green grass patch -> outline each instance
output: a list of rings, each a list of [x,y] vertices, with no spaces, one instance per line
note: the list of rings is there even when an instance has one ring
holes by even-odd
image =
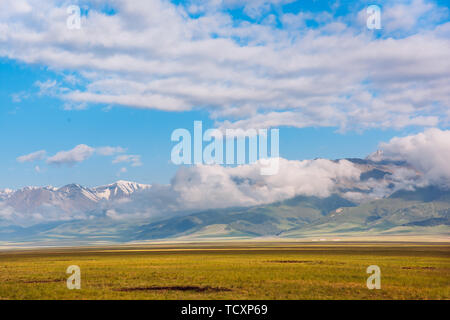
[[[217,244],[213,245],[146,246],[106,248],[55,249],[24,251],[12,251],[0,253],[0,299],[299,299],[450,299],[450,247],[446,245],[356,244],[322,245],[289,244],[253,245],[243,244]],[[378,265],[381,269],[381,290],[369,290],[366,286],[366,268],[370,265]],[[81,290],[68,290],[65,282],[68,276],[65,272],[68,265],[78,265],[81,269]]]

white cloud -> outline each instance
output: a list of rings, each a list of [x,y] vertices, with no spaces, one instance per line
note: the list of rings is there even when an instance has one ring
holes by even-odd
[[[29,154],[17,157],[17,159],[16,160],[21,163],[28,162],[33,162],[35,161],[44,159],[46,155],[46,151],[45,150],[41,150]]]
[[[113,164],[120,163],[131,163],[131,166],[135,167],[140,166],[142,166],[141,157],[140,155],[118,155],[112,162]]]
[[[55,95],[57,92],[58,88],[58,84],[56,80],[53,80],[49,79],[43,82],[39,81],[36,81],[34,85],[38,87],[39,89],[39,94],[42,95]]]
[[[95,149],[84,144],[81,144],[68,151],[61,151],[57,153],[53,156],[47,159],[47,163],[52,164],[65,164],[72,165],[76,163],[81,162],[91,157],[94,153]]]
[[[277,175],[265,176],[260,174],[261,163],[236,167],[208,166],[203,165],[187,168],[180,168],[172,181],[171,187],[177,195],[180,208],[205,208],[254,205],[268,203],[293,197],[297,195],[303,195],[325,197],[336,191],[338,186],[342,184],[359,181],[361,170],[347,160],[333,161],[324,159],[297,161],[292,161],[280,158],[279,171]]]
[[[335,192],[344,185],[359,181],[360,169],[352,163],[346,160],[336,161],[322,159],[299,161],[291,161],[284,159],[279,159],[279,174],[272,176],[261,176],[260,171],[262,164],[258,163],[233,167],[211,166],[203,165],[191,167],[181,167],[177,172],[170,185],[154,185],[150,188],[135,193],[129,198],[115,200],[108,202],[101,201],[95,206],[92,202],[87,203],[82,199],[75,198],[62,200],[51,193],[58,189],[49,187],[42,192],[34,188],[29,188],[31,192],[36,192],[37,196],[31,198],[45,201],[35,209],[22,205],[24,201],[0,203],[0,214],[17,222],[30,223],[59,220],[84,219],[88,218],[88,214],[82,210],[86,209],[90,212],[97,212],[101,215],[106,211],[108,217],[115,219],[153,217],[213,208],[223,208],[233,206],[249,206],[269,203],[301,195],[325,197]],[[2,206],[8,204],[18,206],[13,210],[7,206],[1,213]],[[122,167],[121,173],[126,172]],[[70,159],[74,158],[73,154]]]
[[[434,184],[442,184],[450,186],[450,130],[442,130],[435,128],[431,128],[421,133],[404,137],[396,137],[392,139],[387,143],[380,144],[380,148],[383,152],[383,158],[386,159],[406,161],[416,169],[423,173],[423,178],[426,182]]]
[[[78,111],[81,110],[85,110],[88,108],[88,104],[84,102],[82,103],[65,102],[63,106],[63,110],[70,111],[74,110]]]
[[[112,156],[126,151],[126,149],[118,146],[117,147],[105,146],[95,148],[84,144],[81,144],[68,151],[59,151],[54,155],[46,159],[47,163],[52,164],[68,164],[70,165],[87,160],[89,158],[95,153],[101,156]],[[28,162],[32,162],[45,159],[47,154],[46,150],[41,150],[29,154],[17,157],[17,161],[21,163]],[[140,160],[140,156],[125,156],[121,162],[132,162],[133,166],[141,165]],[[36,171],[40,173],[41,168],[36,165]]]
[[[107,146],[103,147],[99,147],[95,149],[96,153],[103,156],[110,156],[118,153],[122,153],[126,151],[124,148],[120,147],[114,147]]]
[[[250,206],[264,204],[286,199],[299,195],[303,195],[325,197],[337,191],[341,187],[354,182],[358,182],[361,171],[358,167],[346,160],[334,161],[323,159],[299,161],[280,159],[280,165],[279,174],[272,176],[260,176],[260,163],[235,167],[226,167],[215,165],[204,165],[180,168],[169,185],[154,185],[148,189],[132,195],[130,199],[108,203],[104,209],[108,212],[108,216],[115,219],[125,218],[138,218],[162,216],[167,217],[174,213],[189,212],[206,209],[231,207],[236,206]]]
[[[444,7],[438,8],[435,3],[423,0],[410,0],[412,1],[397,2],[383,7],[382,14],[382,23],[384,28],[391,32],[400,30],[405,31],[412,30],[417,27],[421,23],[427,23],[436,21],[438,18],[443,17],[448,14],[448,9]],[[427,19],[434,19],[434,21],[427,21]]]
[[[0,55],[30,63],[38,63],[82,75],[81,82],[72,90],[68,81],[66,89],[54,80],[37,83],[43,93],[54,94],[68,101],[67,106],[86,106],[87,102],[171,111],[206,109],[218,123],[257,125],[320,126],[337,126],[343,129],[390,128],[402,128],[408,126],[434,126],[449,122],[448,110],[450,98],[450,45],[446,30],[450,23],[438,25],[416,23],[412,31],[406,36],[389,37],[389,28],[397,30],[396,22],[406,26],[415,21],[429,21],[442,8],[420,0],[405,2],[397,6],[387,6],[385,11],[386,37],[375,39],[367,29],[353,25],[348,17],[333,18],[327,12],[314,14],[320,25],[317,29],[308,29],[294,23],[295,18],[287,14],[279,18],[286,23],[284,30],[270,24],[259,24],[234,20],[223,8],[245,7],[245,12],[255,17],[267,14],[267,8],[285,1],[251,1],[244,3],[236,1],[194,1],[188,6],[203,14],[197,18],[190,18],[185,8],[165,1],[153,0],[139,3],[129,0],[115,0],[112,5],[117,12],[112,16],[98,11],[106,1],[101,0],[94,3],[87,17],[83,17],[82,28],[76,31],[65,28],[67,14],[64,7],[57,7],[58,1],[31,1],[22,1],[23,7],[32,9],[3,11],[0,26]],[[1,4],[12,8],[14,0],[4,0]],[[298,20],[305,20],[309,15],[305,12]],[[349,16],[356,16],[358,12],[351,12]]]
[[[450,168],[447,163],[450,158],[450,130],[428,129],[421,133],[404,137],[398,137],[380,145],[383,153],[378,153],[372,158],[376,164],[343,160],[334,161],[325,159],[305,160],[289,160],[280,158],[278,174],[268,176],[260,175],[261,163],[257,163],[230,167],[215,165],[204,165],[180,167],[169,185],[154,185],[150,188],[135,193],[129,198],[108,202],[98,202],[99,207],[88,207],[91,212],[96,208],[101,212],[114,219],[144,218],[191,212],[200,210],[238,206],[250,206],[266,204],[291,198],[300,195],[322,197],[338,194],[353,201],[362,202],[387,196],[400,189],[411,190],[418,187],[423,187],[431,184],[450,187]],[[32,217],[37,221],[69,219],[79,218],[84,219],[82,211],[76,210],[76,205],[57,201],[52,203],[65,209],[68,213],[60,216],[56,207],[50,206],[26,213],[11,211],[10,207],[0,207],[0,215],[14,219],[27,221],[30,213],[38,213],[41,218]],[[94,152],[95,148],[79,146],[59,156],[58,161],[72,162],[86,157]],[[113,163],[141,163],[138,155],[117,155]],[[361,173],[370,172],[374,167],[387,173],[383,178],[368,177],[361,179]],[[117,175],[128,172],[126,168],[122,166]],[[54,188],[48,188],[49,193]],[[47,195],[45,198],[54,199]]]

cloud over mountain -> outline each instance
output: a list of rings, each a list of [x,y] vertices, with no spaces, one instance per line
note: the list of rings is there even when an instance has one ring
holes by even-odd
[[[430,128],[421,133],[404,137],[395,137],[388,142],[380,144],[380,147],[383,151],[383,159],[398,160],[402,160],[412,165],[414,168],[423,173],[423,179],[428,183],[450,186],[450,130],[442,130],[435,128]]]
[[[87,188],[73,184],[59,188],[47,187],[28,187],[17,191],[5,193],[2,200],[1,216],[5,221],[28,223],[59,220],[82,219],[105,216],[115,220],[161,217],[177,213],[190,212],[197,210],[224,208],[236,206],[243,207],[266,204],[291,198],[299,195],[325,197],[338,193],[353,200],[361,200],[365,198],[382,197],[395,191],[387,185],[396,183],[395,178],[362,181],[361,174],[371,170],[374,166],[362,165],[346,160],[333,161],[325,159],[294,161],[279,159],[279,172],[275,176],[260,175],[261,163],[229,167],[214,165],[202,165],[180,168],[169,185],[153,185],[152,188],[134,183],[120,181],[115,184],[96,188]],[[385,170],[396,171],[392,167],[378,166]],[[356,189],[352,194],[346,190]]]
[[[255,163],[230,167],[217,165],[200,165],[180,167],[168,186],[155,184],[150,188],[131,182],[118,182],[117,184],[94,188],[87,188],[76,185],[69,185],[61,188],[45,187],[29,187],[16,191],[0,191],[1,217],[9,221],[42,221],[106,216],[114,220],[163,216],[198,210],[234,207],[245,207],[272,203],[301,195],[323,198],[335,194],[355,202],[364,202],[388,196],[399,190],[411,190],[429,185],[443,187],[450,187],[450,173],[448,163],[450,156],[450,130],[428,129],[421,133],[409,136],[395,138],[388,142],[380,144],[381,151],[373,154],[366,159],[353,159],[331,160],[325,159],[303,160],[290,160],[279,158],[279,169],[276,175],[261,175],[261,167],[265,165],[259,161]],[[53,163],[72,163],[85,160],[98,150],[105,154],[125,151],[118,147],[95,148],[84,145],[80,145],[71,150],[59,152],[51,158]],[[118,163],[128,162],[135,165],[140,165],[140,158],[132,155],[120,155],[112,161]]]
[[[301,195],[323,197],[335,194],[356,202],[385,197],[399,190],[431,185],[450,186],[450,133],[445,129],[450,123],[450,35],[449,10],[438,2],[423,0],[402,0],[382,5],[383,30],[373,32],[366,28],[365,3],[356,1],[345,14],[340,14],[334,5],[321,12],[300,11],[294,14],[280,7],[292,0],[207,1],[125,0],[79,2],[82,8],[81,29],[67,29],[67,1],[1,0],[0,5],[0,57],[19,64],[36,65],[50,72],[36,74],[31,90],[11,95],[13,102],[24,104],[35,92],[38,97],[61,102],[63,117],[55,117],[55,122],[65,118],[65,114],[87,109],[91,104],[160,110],[168,112],[195,111],[209,116],[218,128],[319,127],[335,127],[341,130],[398,129],[410,126],[436,127],[414,135],[396,138],[380,145],[382,152],[366,159],[316,160],[289,160],[280,158],[278,175],[260,176],[261,163],[231,167],[203,165],[179,168],[169,184],[143,188],[131,183],[95,188],[72,185],[61,187],[29,187],[12,192],[0,191],[0,220],[11,222],[34,222],[108,217],[115,220],[161,216],[196,210],[267,204]],[[132,141],[136,149],[147,136],[145,130],[152,134],[165,126],[154,117],[155,127],[146,124],[142,132],[115,125],[93,138],[91,142],[74,141],[85,128],[83,121],[64,136],[64,150],[26,150],[12,156],[23,168],[33,161],[34,170],[43,176],[47,165],[73,166],[96,156],[108,157],[118,174],[148,174],[152,168],[143,167],[143,158],[155,160],[154,170],[159,170],[160,147],[141,155],[118,146],[94,146],[108,138],[115,141]],[[123,120],[120,112],[109,119]],[[126,124],[132,127],[140,112],[137,116]],[[32,164],[22,179],[28,179]],[[12,170],[9,179],[16,179]]]
[[[208,208],[234,206],[246,206],[272,202],[292,197],[299,194],[320,196],[324,197],[337,190],[338,183],[348,183],[358,181],[361,171],[349,161],[341,160],[336,162],[324,159],[297,161],[291,161],[284,159],[279,159],[279,173],[274,175],[260,175],[261,163],[228,168],[219,166],[199,166],[188,168],[183,168],[179,170],[172,181],[172,189],[179,194],[179,203],[187,207]]]

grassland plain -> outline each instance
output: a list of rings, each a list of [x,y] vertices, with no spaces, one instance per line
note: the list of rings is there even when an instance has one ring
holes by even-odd
[[[336,244],[326,243],[316,244],[294,243],[225,243],[203,244],[149,245],[21,250],[0,252],[0,299],[7,299],[242,299],[450,299],[450,244],[393,243],[344,243]],[[81,269],[81,290],[68,290],[66,286],[66,270],[69,265],[78,265]],[[369,290],[366,285],[367,275],[366,268],[370,265],[378,265],[381,269],[381,290]]]

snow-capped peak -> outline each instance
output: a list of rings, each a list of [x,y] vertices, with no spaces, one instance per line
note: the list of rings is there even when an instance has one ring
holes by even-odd
[[[0,189],[0,200],[2,200],[6,198],[7,198],[14,193],[14,190],[8,189]]]
[[[21,193],[27,193],[45,191],[57,194],[63,198],[68,197],[75,198],[79,196],[87,198],[92,201],[97,202],[102,199],[109,200],[130,196],[132,193],[150,188],[152,186],[124,180],[120,180],[111,184],[90,188],[84,187],[76,183],[68,184],[58,188],[51,186],[40,187],[34,186],[27,186],[19,190],[5,189],[0,189],[0,196],[2,200],[15,194],[16,192]]]
[[[134,182],[127,181],[123,180],[119,180],[112,184],[97,187],[93,188],[93,190],[97,197],[109,200],[123,197],[128,196],[137,191],[143,190],[147,189],[151,187],[151,185],[141,184]]]

